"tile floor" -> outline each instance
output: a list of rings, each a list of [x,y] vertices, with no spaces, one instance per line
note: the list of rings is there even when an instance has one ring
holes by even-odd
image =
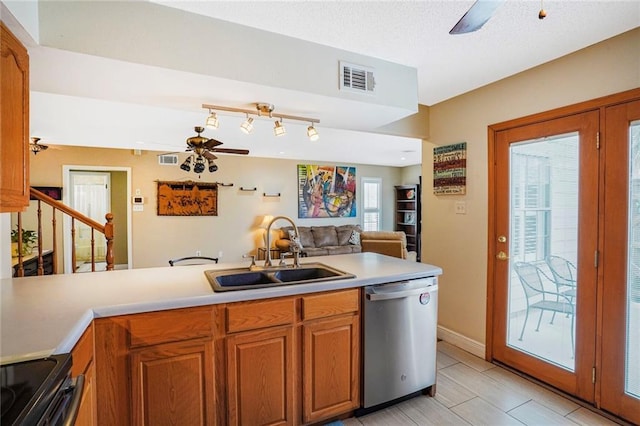
[[[437,358],[437,390],[435,398],[420,396],[385,409],[357,418],[343,420],[345,426],[364,426],[387,425],[391,426],[468,425],[612,425],[618,424],[553,392],[445,342],[439,342]]]

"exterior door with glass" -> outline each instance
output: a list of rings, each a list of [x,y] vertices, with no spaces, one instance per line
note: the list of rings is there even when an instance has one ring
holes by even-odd
[[[594,111],[495,132],[493,195],[494,230],[491,234],[494,272],[492,330],[491,350],[493,359],[512,366],[587,401],[594,401],[593,369],[595,365],[596,312],[598,205],[598,140],[599,113]]]
[[[604,207],[603,272],[602,301],[602,329],[601,368],[599,374],[601,407],[635,423],[640,425],[640,100],[608,107],[605,111],[605,175],[606,187]]]

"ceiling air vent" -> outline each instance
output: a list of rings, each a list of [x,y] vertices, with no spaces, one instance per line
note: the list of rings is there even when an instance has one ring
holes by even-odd
[[[158,156],[159,164],[162,165],[177,165],[178,163],[178,155],[174,154],[164,154]]]
[[[360,93],[373,94],[375,91],[375,83],[374,68],[352,64],[344,62],[340,62],[340,90]]]

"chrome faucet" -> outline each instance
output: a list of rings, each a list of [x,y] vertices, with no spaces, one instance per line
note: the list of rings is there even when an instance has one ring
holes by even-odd
[[[266,258],[264,266],[265,268],[272,267],[271,251],[270,248],[271,247],[270,234],[271,226],[276,220],[281,219],[288,221],[294,227],[295,235],[298,239],[300,236],[298,229],[296,225],[290,217],[284,216],[275,216],[269,223],[266,230]],[[298,258],[298,247],[294,247],[293,251],[294,253],[294,267],[299,267]]]

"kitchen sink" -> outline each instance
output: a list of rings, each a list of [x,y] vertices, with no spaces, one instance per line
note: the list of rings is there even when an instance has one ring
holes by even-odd
[[[336,269],[321,263],[309,263],[303,264],[296,268],[290,266],[284,267],[277,267],[261,269],[243,268],[212,270],[206,270],[205,274],[215,292],[241,290],[318,282],[342,279],[355,278],[355,275]]]

